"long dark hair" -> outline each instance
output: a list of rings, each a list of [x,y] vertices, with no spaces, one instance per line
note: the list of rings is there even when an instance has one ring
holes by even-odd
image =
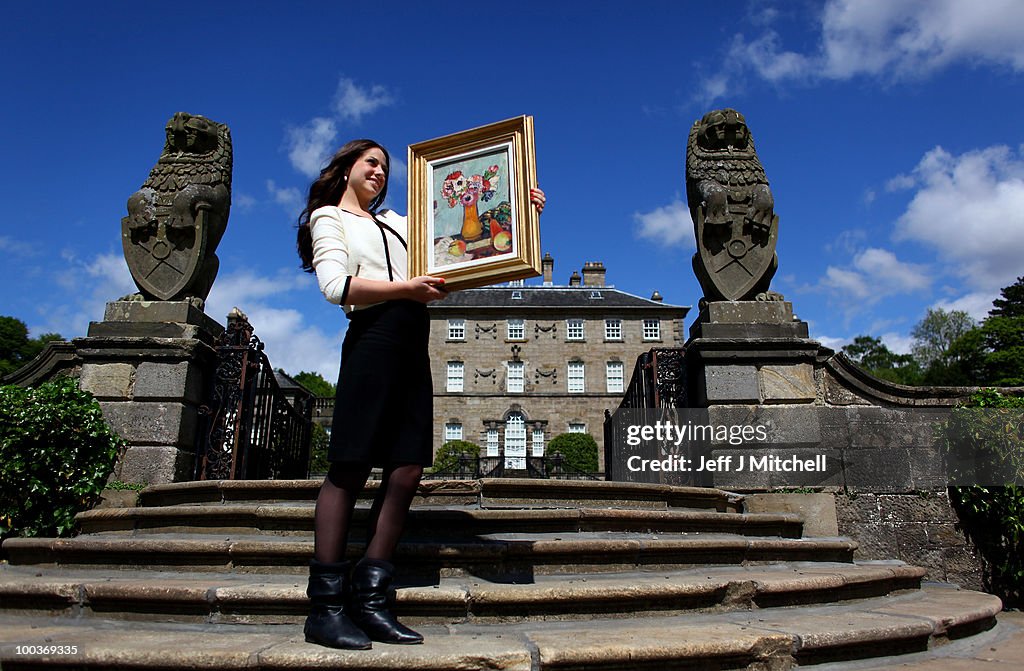
[[[385,180],[383,188],[370,203],[368,209],[372,214],[384,201],[387,193],[388,179],[390,171],[390,157],[386,149],[377,142],[367,139],[360,139],[348,142],[340,148],[310,187],[306,206],[298,217],[297,248],[302,268],[307,272],[314,272],[312,264],[312,238],[309,223],[311,213],[321,206],[338,205],[347,186],[345,176],[358,159],[367,151],[373,148],[379,149],[385,155]]]

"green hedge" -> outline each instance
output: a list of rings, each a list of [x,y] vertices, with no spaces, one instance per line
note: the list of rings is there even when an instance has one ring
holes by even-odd
[[[1024,601],[1024,486],[986,486],[949,487],[950,501],[957,512],[964,530],[981,555],[983,567],[983,581],[986,590],[1001,597],[1007,607],[1020,607]],[[980,463],[994,464],[1000,473],[1016,474],[1016,482],[1024,482],[1024,427],[1021,422],[1024,399],[1004,396],[992,390],[985,390],[973,396],[970,408],[954,410],[946,426],[946,450],[953,451],[967,449],[974,451]],[[993,412],[979,413],[973,408],[991,408]]]
[[[438,450],[434,457],[433,472],[452,471],[458,468],[460,454],[465,453],[474,459],[478,458],[481,450],[480,446],[469,441],[461,440],[452,440],[444,443]]]
[[[0,536],[66,536],[73,530],[75,514],[88,508],[96,502],[125,445],[112,431],[103,419],[100,407],[90,394],[79,390],[75,379],[62,377],[34,388],[0,386]]]
[[[566,466],[573,470],[591,473],[598,471],[598,449],[595,439],[587,433],[563,433],[551,439],[548,444],[546,451],[547,456],[552,456],[557,453],[563,456]]]
[[[314,422],[311,427],[310,450],[310,458],[309,475],[326,474],[330,467],[330,463],[327,458],[327,452],[329,444],[329,435],[324,427]]]

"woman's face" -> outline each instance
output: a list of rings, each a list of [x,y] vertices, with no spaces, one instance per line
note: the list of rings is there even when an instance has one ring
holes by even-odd
[[[361,202],[368,202],[378,195],[387,183],[388,173],[388,168],[384,152],[376,147],[372,147],[360,155],[348,172],[347,186],[355,191]]]

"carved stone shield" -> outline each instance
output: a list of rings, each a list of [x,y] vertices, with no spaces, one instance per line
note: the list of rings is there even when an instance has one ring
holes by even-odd
[[[193,284],[201,270],[201,261],[205,256],[207,242],[205,233],[209,228],[207,220],[209,212],[202,208],[193,216],[188,212],[172,212],[171,205],[139,202],[136,208],[129,206],[130,214],[122,219],[122,244],[128,267],[136,283],[143,292],[162,300],[172,300]]]
[[[776,248],[779,216],[773,213],[767,226],[755,222],[752,190],[732,188],[727,196],[726,221],[719,223],[705,222],[705,209],[698,207],[693,212],[698,251],[693,260],[694,270],[708,300],[748,300],[760,291],[766,291],[777,268]]]

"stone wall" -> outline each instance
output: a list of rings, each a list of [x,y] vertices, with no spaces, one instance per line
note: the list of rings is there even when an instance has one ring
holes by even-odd
[[[187,302],[112,302],[107,305],[104,321],[91,323],[88,336],[73,341],[81,362],[80,387],[94,395],[101,405],[105,420],[130,445],[112,478],[126,482],[148,484],[168,483],[191,479],[194,473],[198,410],[203,398],[205,376],[211,374],[215,361],[212,338],[224,328]]]
[[[959,528],[959,522],[945,491],[921,491],[914,493],[888,494],[836,492],[834,496],[840,534],[856,540],[860,545],[854,556],[859,560],[897,559],[928,569],[927,580],[955,583],[970,589],[982,589],[980,558]]]

